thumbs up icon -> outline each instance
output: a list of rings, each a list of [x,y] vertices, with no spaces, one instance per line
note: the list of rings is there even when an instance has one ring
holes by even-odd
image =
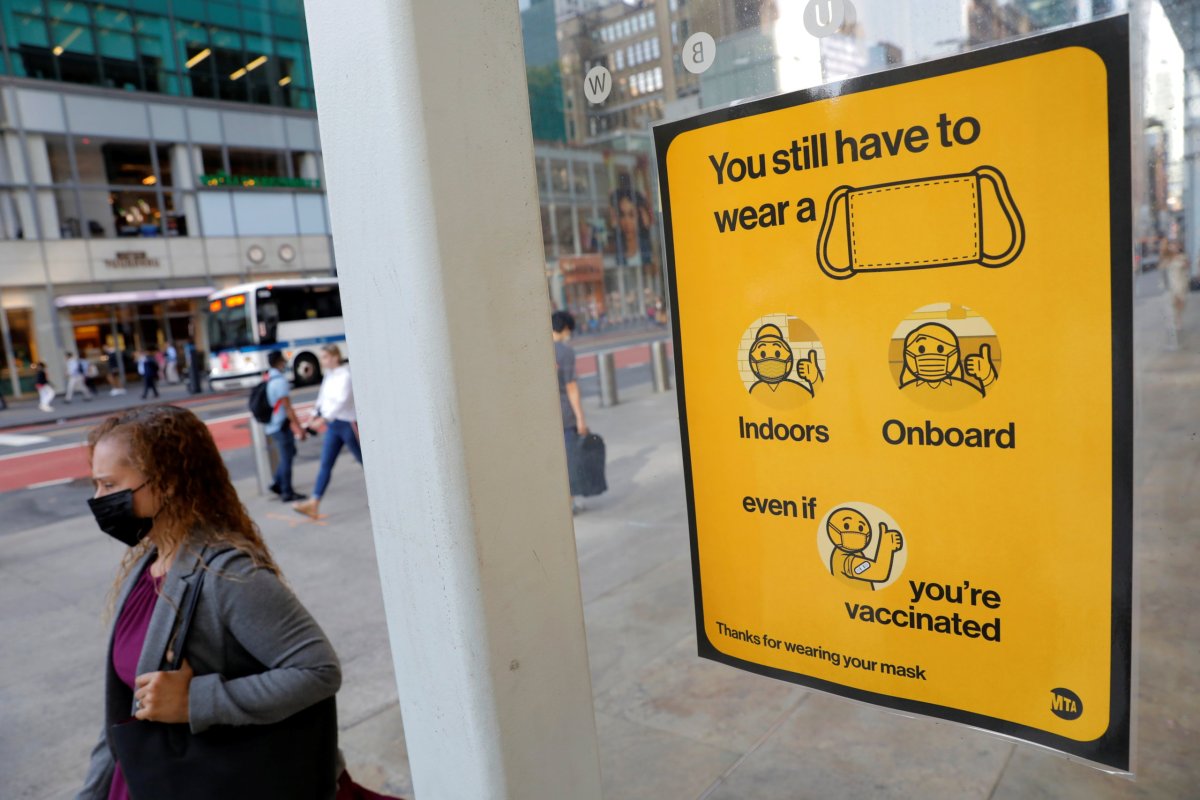
[[[967,355],[964,360],[964,368],[967,374],[980,382],[983,387],[987,387],[996,380],[996,371],[992,360],[991,345],[986,343],[981,345],[979,354]]]
[[[807,382],[814,387],[818,383],[823,381],[823,376],[818,363],[817,354],[815,350],[810,349],[807,356],[796,363],[796,370],[798,377]]]

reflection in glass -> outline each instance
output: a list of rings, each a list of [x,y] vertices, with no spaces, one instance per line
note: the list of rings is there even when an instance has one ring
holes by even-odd
[[[10,395],[12,387],[12,372],[14,367],[23,393],[32,391],[35,372],[33,365],[40,360],[33,328],[33,311],[28,308],[0,309],[0,313],[4,313],[11,338],[14,363],[8,363],[4,348],[0,347],[0,392]]]

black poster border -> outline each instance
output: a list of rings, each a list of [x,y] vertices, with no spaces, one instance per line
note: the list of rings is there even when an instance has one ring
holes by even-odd
[[[677,393],[680,420],[699,656],[738,668],[884,708],[958,723],[1043,746],[1120,771],[1130,771],[1132,663],[1133,398],[1131,142],[1129,38],[1129,17],[1125,14],[940,59],[706,112],[683,120],[658,124],[653,132],[662,203],[666,270],[671,304]],[[709,640],[705,630],[681,333],[669,184],[665,160],[672,141],[681,134],[712,125],[823,100],[880,89],[1002,63],[1070,47],[1086,48],[1100,57],[1107,70],[1109,159],[1112,392],[1112,602],[1109,724],[1105,734],[1092,741],[1078,741],[1034,727],[958,709],[858,689],[733,657],[719,651]]]

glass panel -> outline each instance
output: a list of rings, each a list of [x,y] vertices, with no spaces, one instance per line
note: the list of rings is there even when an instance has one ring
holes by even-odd
[[[206,0],[207,20],[214,25],[230,28],[241,28],[241,14],[235,2],[222,2],[222,0]]]
[[[277,16],[271,12],[269,0],[246,0],[242,5],[242,11],[243,25],[247,30],[269,36],[275,33]]]
[[[203,168],[203,173],[209,175],[225,171],[221,148],[217,147],[202,147],[201,149]]]
[[[89,238],[114,238],[117,234],[116,221],[112,203],[112,195],[107,191],[84,190],[80,192],[80,199],[82,204],[80,220],[81,233]]]
[[[206,21],[205,7],[206,3],[202,0],[172,0],[172,11],[177,21],[183,21],[189,23],[202,23]]]
[[[560,255],[572,255],[576,253],[576,240],[571,206],[560,204],[555,207],[555,224],[556,236]]]
[[[33,313],[31,309],[23,308],[0,309],[6,316],[13,350],[14,364],[8,365],[4,348],[0,347],[0,359],[4,359],[0,368],[0,391],[6,394],[11,394],[11,370],[15,367],[20,382],[22,393],[34,392],[35,365],[39,359],[37,344],[33,322]]]
[[[590,206],[582,206],[577,208],[580,247],[583,253],[596,253],[600,252],[606,231],[606,226],[603,216],[599,214],[595,208]]]
[[[229,148],[230,175],[241,177],[248,176],[279,177],[287,176],[286,155],[285,151],[256,150]]]
[[[216,73],[216,89],[219,99],[243,101],[248,99],[247,81],[242,80],[246,74],[247,59],[243,50],[242,38],[240,32],[224,29],[210,28],[210,35],[212,54],[208,60],[213,62],[212,67]]]
[[[32,224],[31,205],[28,192],[18,188],[12,188],[0,187],[0,240],[8,239],[13,240],[25,238],[26,220],[30,220],[29,228],[31,236],[33,231]]]
[[[51,21],[61,23],[75,23],[85,25],[91,25],[87,5],[73,0],[50,0],[48,7]]]
[[[590,196],[590,165],[584,161],[577,161],[573,165],[571,176],[573,192],[577,195]]]
[[[257,36],[246,36],[245,43],[247,56],[246,73],[242,79],[246,82],[251,102],[266,104],[273,104],[281,75],[280,72],[281,64],[272,51],[272,42],[268,39]]]
[[[196,206],[195,194],[191,192],[165,192],[163,196],[164,208],[163,222],[165,236],[189,236],[188,222],[189,216],[195,214]]]
[[[156,195],[151,192],[127,191],[116,191],[111,193],[114,231],[118,237],[151,237],[161,235],[160,227],[162,219]]]
[[[82,224],[80,214],[76,202],[75,190],[71,189],[57,189],[38,192],[39,197],[52,197],[59,227],[58,236],[64,239],[82,238]]]
[[[105,167],[106,183],[113,185],[131,185],[154,186],[158,181],[153,169],[148,145],[144,143],[109,142],[99,146]]]
[[[45,135],[44,137],[50,170],[50,183],[63,184],[72,182],[72,176],[66,138],[65,136]]]
[[[49,32],[43,6],[40,0],[13,0],[13,2],[0,3],[0,12],[13,64],[14,74],[49,80],[56,78],[54,59],[50,51]]]
[[[300,42],[276,39],[274,43],[277,62],[274,67],[274,74],[277,85],[283,89],[292,88],[302,89],[311,88],[307,66],[306,50]]]
[[[179,58],[189,79],[187,84],[193,96],[211,98],[216,97],[217,83],[216,60],[213,55],[213,49],[210,45],[207,29],[198,21],[189,24],[179,23],[176,27],[176,38],[179,44]]]
[[[84,9],[84,24],[56,23],[51,24],[51,54],[54,58],[59,80],[68,82],[86,84],[99,84],[99,72],[92,30],[86,24],[86,9]],[[78,4],[69,4],[73,15],[82,7]]]
[[[139,37],[138,46],[143,59],[153,59],[156,66],[164,69],[173,70],[175,66],[174,50],[171,46],[170,29],[167,19],[159,17],[143,15],[138,15],[135,24],[135,30]]]
[[[134,19],[127,9],[117,8],[100,4],[93,9],[94,24],[100,33],[107,31],[124,32],[129,33],[133,31]]]
[[[103,76],[103,85],[113,88],[135,90],[144,88],[144,81],[136,54],[134,39],[132,35],[108,31],[99,31],[98,38]]]
[[[551,182],[551,191],[555,194],[566,194],[570,192],[570,170],[567,161],[555,158],[551,160],[550,164]]]

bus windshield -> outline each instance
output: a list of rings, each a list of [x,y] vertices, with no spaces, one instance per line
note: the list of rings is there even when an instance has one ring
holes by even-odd
[[[213,352],[254,344],[247,306],[243,304],[230,307],[226,305],[218,310],[211,312],[208,318],[208,330],[209,346]]]

